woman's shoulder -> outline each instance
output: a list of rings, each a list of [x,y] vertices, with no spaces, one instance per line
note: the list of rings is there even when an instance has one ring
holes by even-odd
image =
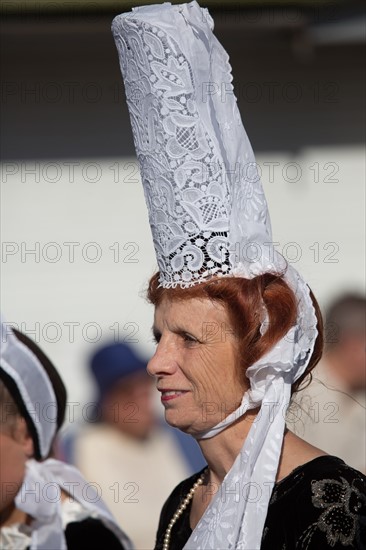
[[[287,496],[295,495],[298,497],[300,494],[309,496],[313,504],[317,501],[319,494],[333,487],[332,491],[335,493],[335,487],[340,488],[337,493],[339,498],[343,498],[343,493],[347,488],[354,488],[355,491],[366,498],[366,477],[360,472],[347,465],[344,461],[337,457],[328,455],[317,457],[302,465],[297,467],[287,476],[276,484],[272,496],[271,502]]]
[[[316,458],[298,467],[289,475],[276,484],[271,497],[264,534],[264,544],[271,533],[281,534],[287,541],[293,539],[298,541],[296,548],[326,548],[330,547],[339,548],[366,548],[366,477],[360,472],[350,467],[337,457],[326,455]]]
[[[81,548],[85,548],[98,550],[105,547],[111,550],[123,550],[123,546],[110,527],[106,525],[98,515],[93,514],[75,499],[65,497],[62,503],[62,518],[68,550],[78,550]]]
[[[96,518],[88,517],[80,521],[74,521],[67,524],[65,531],[65,536],[68,550],[80,550],[80,548],[87,548],[90,550],[99,550],[102,548],[108,548],[108,550],[123,550],[123,547],[121,543],[113,532],[105,526],[103,522]]]
[[[80,550],[80,548],[88,548],[88,550],[99,550],[102,548],[108,548],[108,550],[123,550],[123,547],[116,536],[99,519],[88,517],[79,521],[73,521],[67,524],[65,531],[65,536],[68,550]],[[30,550],[31,546],[31,542],[32,530],[31,526],[19,524],[14,525],[0,529],[0,548],[3,550],[13,550],[14,548]]]
[[[316,458],[307,464],[303,465],[304,472],[307,471],[318,477],[328,476],[332,476],[336,479],[342,477],[351,480],[355,479],[359,480],[362,484],[366,484],[366,476],[361,472],[346,464],[342,459],[335,456],[325,455]]]

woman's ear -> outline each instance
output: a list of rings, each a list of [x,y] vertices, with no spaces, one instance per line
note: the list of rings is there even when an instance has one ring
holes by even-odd
[[[25,419],[19,416],[16,421],[16,425],[14,431],[14,438],[23,448],[25,454],[27,458],[32,458],[34,455],[34,445],[32,437],[30,436],[28,428]]]

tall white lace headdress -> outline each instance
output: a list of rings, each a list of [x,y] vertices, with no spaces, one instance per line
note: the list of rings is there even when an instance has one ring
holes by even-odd
[[[206,9],[201,9],[196,2],[179,5],[163,4],[136,8],[115,18],[112,27],[125,86],[126,96],[160,274],[159,283],[166,288],[180,286],[184,288],[207,280],[211,277],[228,275],[249,278],[268,272],[281,273],[296,295],[298,306],[297,323],[274,348],[246,371],[251,384],[238,409],[218,425],[199,436],[203,438],[213,437],[251,408],[261,406],[260,412],[233,466],[185,546],[190,549],[234,548],[252,550],[259,548],[272,487],[275,481],[283,439],[286,412],[291,394],[291,386],[305,370],[313,350],[317,334],[315,313],[308,287],[296,271],[273,247],[268,209],[251,146],[243,126],[233,91],[231,69],[226,52],[213,34],[213,21]],[[257,499],[248,496],[247,489],[254,486],[257,490]]]

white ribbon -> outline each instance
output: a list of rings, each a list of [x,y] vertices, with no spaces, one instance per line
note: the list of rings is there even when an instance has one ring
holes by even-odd
[[[49,459],[43,462],[38,462],[32,459],[27,461],[25,478],[15,500],[15,506],[33,518],[30,550],[66,550],[67,548],[62,520],[62,510],[61,489],[67,493],[67,497],[77,501],[89,512],[91,517],[99,519],[111,530],[120,541],[125,550],[132,550],[133,546],[129,538],[120,528],[104,503],[94,486],[86,481],[75,467],[54,459]]]

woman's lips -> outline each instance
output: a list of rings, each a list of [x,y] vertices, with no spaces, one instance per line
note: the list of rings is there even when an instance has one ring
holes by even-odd
[[[187,390],[158,390],[161,391],[161,400],[162,402],[166,402],[180,397],[188,392]]]

